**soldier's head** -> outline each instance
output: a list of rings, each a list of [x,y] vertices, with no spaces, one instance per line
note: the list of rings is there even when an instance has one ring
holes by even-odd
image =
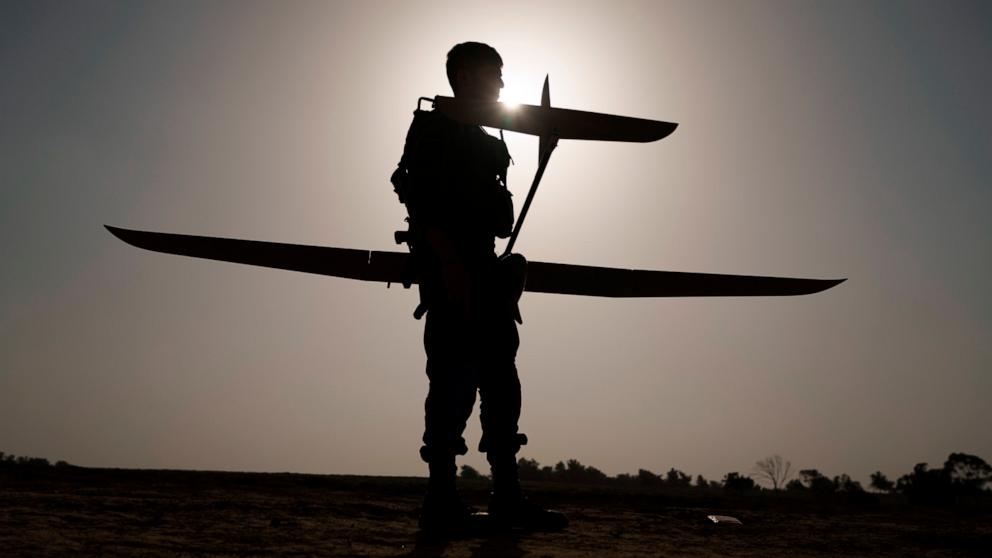
[[[500,91],[503,85],[501,68],[503,64],[501,57],[495,49],[488,45],[476,42],[466,42],[454,46],[448,53],[446,65],[447,76],[455,97],[474,100],[494,101],[498,100]]]

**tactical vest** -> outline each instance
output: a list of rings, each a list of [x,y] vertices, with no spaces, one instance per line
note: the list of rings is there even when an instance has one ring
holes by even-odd
[[[488,135],[478,127],[459,124],[434,111],[426,111],[417,109],[407,134],[402,157],[391,178],[394,189],[400,200],[407,208],[411,233],[415,242],[417,226],[433,221],[453,220],[444,224],[465,229],[456,231],[505,238],[511,234],[513,222],[512,197],[506,186],[507,171],[511,158],[503,140]],[[441,211],[447,211],[449,215],[439,216]]]
[[[468,263],[493,259],[494,237],[505,238],[512,233],[513,211],[511,194],[506,186],[507,169],[511,160],[504,140],[487,135],[480,127],[460,124],[435,111],[424,111],[417,108],[406,138],[402,157],[391,177],[394,190],[407,210],[408,230],[396,232],[396,243],[407,243],[411,253],[410,264],[405,274],[404,285],[408,287],[416,280],[420,285],[421,301],[414,315],[418,320],[426,311],[439,286],[440,262],[423,237],[422,231],[427,226],[438,225],[449,234]]]

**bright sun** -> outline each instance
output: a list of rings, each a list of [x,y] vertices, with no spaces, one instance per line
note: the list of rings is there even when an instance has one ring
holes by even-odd
[[[504,86],[501,90],[499,100],[508,105],[515,106],[521,104],[533,104],[533,92],[528,91],[525,83],[511,75],[505,75],[503,79],[504,81]]]

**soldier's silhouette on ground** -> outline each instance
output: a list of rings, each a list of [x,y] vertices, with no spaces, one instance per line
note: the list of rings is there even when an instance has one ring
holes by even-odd
[[[479,126],[460,123],[437,111],[417,110],[408,132],[401,161],[391,179],[400,200],[407,207],[409,227],[403,237],[410,246],[420,290],[418,317],[426,313],[424,340],[429,388],[425,404],[425,427],[420,455],[429,468],[429,482],[419,522],[422,530],[441,533],[463,531],[482,518],[460,500],[456,487],[456,457],[468,453],[463,433],[479,393],[482,436],[477,449],[485,453],[493,475],[487,522],[493,526],[554,530],[567,526],[566,516],[530,503],[521,492],[516,455],[527,439],[518,426],[521,408],[521,389],[515,362],[519,342],[516,300],[507,275],[513,259],[502,262],[495,254],[495,238],[510,237],[514,215],[506,180],[510,157],[503,139],[490,136]],[[501,58],[495,49],[480,42],[459,43],[448,53],[446,69],[456,100],[496,102],[503,86]]]

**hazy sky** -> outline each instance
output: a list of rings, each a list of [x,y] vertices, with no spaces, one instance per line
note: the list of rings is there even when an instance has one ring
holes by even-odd
[[[521,453],[547,464],[572,457],[612,474],[673,468],[715,479],[773,453],[830,475],[903,474],[922,460],[938,465],[954,450],[992,458],[992,184],[992,7],[981,2],[600,2],[594,3],[4,2],[0,8],[0,451],[99,466],[425,475],[418,453],[427,383],[414,290],[157,254],[126,246],[101,225],[388,251],[405,214],[389,183],[417,97],[450,94],[442,65],[448,48],[465,40],[487,41],[503,54],[507,99],[536,103],[547,72],[555,105],[680,122],[674,135],[653,144],[560,143],[517,246],[531,260],[687,271],[850,279],[831,291],[799,298],[617,300],[526,294],[518,362],[525,396],[521,429],[532,441]],[[520,203],[536,167],[537,138],[508,133],[511,187]],[[473,448],[479,440],[476,416],[466,437]],[[483,457],[473,451],[463,462],[482,468]]]

